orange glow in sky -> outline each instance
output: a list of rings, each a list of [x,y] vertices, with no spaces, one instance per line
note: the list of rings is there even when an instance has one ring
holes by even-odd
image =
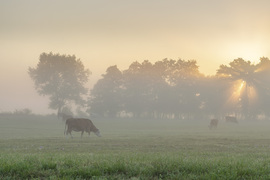
[[[27,73],[28,66],[33,67],[38,63],[39,55],[43,52],[49,52],[74,55],[82,60],[85,66],[93,72],[88,85],[92,87],[110,65],[117,65],[120,70],[127,69],[130,64],[135,61],[141,62],[146,59],[153,63],[165,58],[172,59],[196,60],[200,71],[207,75],[214,75],[221,64],[227,64],[239,57],[257,63],[261,56],[270,57],[270,0],[218,0],[174,0],[168,1],[154,0],[142,1],[144,0],[130,1],[125,0],[109,1],[104,0],[80,1],[63,0],[55,1],[51,0],[45,1],[38,1],[34,0],[22,1],[9,0],[0,2],[0,21],[1,25],[0,32],[0,80],[1,86],[0,99],[0,112],[28,107],[37,112],[42,112],[47,102],[46,98],[38,96]],[[30,99],[39,99],[42,103],[38,106]],[[9,94],[3,97],[4,92]]]

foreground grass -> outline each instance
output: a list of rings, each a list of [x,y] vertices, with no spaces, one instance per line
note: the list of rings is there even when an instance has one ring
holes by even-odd
[[[42,122],[41,123],[5,123],[0,133],[0,179],[270,179],[270,143],[269,139],[270,135],[269,124],[254,124],[248,125],[240,124],[236,126],[221,124],[218,129],[211,131],[207,130],[207,125],[199,124],[181,123],[172,121],[164,123],[155,121],[153,122],[149,121],[140,123],[131,121],[113,121],[111,122],[104,121],[96,123],[101,130],[103,137],[99,138],[92,135],[89,139],[86,135],[82,140],[79,133],[74,133],[75,139],[65,139],[63,136],[63,124],[59,123],[59,126]]]
[[[269,168],[270,160],[269,156],[265,154],[255,155],[240,155],[214,154],[175,154],[145,153],[97,154],[85,154],[87,153],[73,155],[71,154],[23,154],[14,153],[16,154],[0,154],[0,179],[28,179],[35,178],[58,179],[139,179],[270,179]]]
[[[179,141],[179,137],[159,138],[152,137],[120,138],[118,139],[112,138],[108,138],[101,139],[97,138],[71,139],[66,140],[61,138],[41,139],[25,139],[1,140],[0,169],[0,179],[91,179],[192,179],[270,179],[270,168],[269,143],[266,146],[266,140],[246,140],[214,138],[205,139],[195,138],[184,138]]]

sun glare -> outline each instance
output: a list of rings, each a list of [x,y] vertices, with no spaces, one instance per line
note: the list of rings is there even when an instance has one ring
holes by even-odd
[[[227,102],[227,104],[236,104],[240,102],[242,99],[247,97],[250,105],[255,103],[257,98],[257,94],[256,90],[253,86],[249,85],[246,84],[246,81],[242,80],[237,80],[239,81],[235,81],[234,86],[230,89],[230,93],[231,95]]]
[[[242,58],[247,61],[250,61],[251,63],[255,63],[255,64],[259,62],[260,61],[260,57],[263,57],[265,52],[264,52],[261,44],[259,43],[243,42],[241,43],[235,43],[234,45],[230,44],[230,46],[227,50],[226,54],[230,54],[232,58],[236,59],[237,58]]]
[[[239,100],[239,97],[240,99],[243,93],[244,89],[245,88],[243,88],[246,83],[246,82],[242,80],[237,80],[239,81],[236,81],[235,85],[235,89],[233,95],[234,93],[235,100]]]
[[[237,91],[241,91],[245,83],[245,81],[242,81],[242,82],[239,87],[239,90]]]

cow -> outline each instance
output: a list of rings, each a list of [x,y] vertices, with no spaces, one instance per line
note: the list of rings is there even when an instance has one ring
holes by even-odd
[[[226,123],[234,123],[238,124],[238,122],[235,116],[225,116],[225,119]]]
[[[219,120],[218,122],[218,119],[211,119],[210,124],[208,127],[210,128],[208,129],[217,128]]]
[[[80,118],[70,118],[66,120],[65,126],[64,135],[68,136],[69,133],[72,138],[73,138],[72,134],[70,133],[73,131],[80,132],[81,130],[81,139],[85,130],[89,135],[90,137],[90,132],[94,132],[98,137],[102,137],[101,136],[99,129],[97,129],[90,119]],[[67,126],[67,131],[66,129]]]

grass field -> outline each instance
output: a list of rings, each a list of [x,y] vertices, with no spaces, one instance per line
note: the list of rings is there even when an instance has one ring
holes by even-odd
[[[15,118],[0,118],[0,179],[270,179],[270,123],[265,121],[259,122],[241,122],[237,125],[220,123],[218,128],[214,130],[208,130],[208,121],[199,121],[151,120],[140,121],[132,120],[93,120],[94,124],[101,130],[102,138],[97,137],[93,133],[89,138],[86,133],[81,140],[80,133],[73,132],[74,138],[65,139],[64,134],[64,123],[54,118]]]

